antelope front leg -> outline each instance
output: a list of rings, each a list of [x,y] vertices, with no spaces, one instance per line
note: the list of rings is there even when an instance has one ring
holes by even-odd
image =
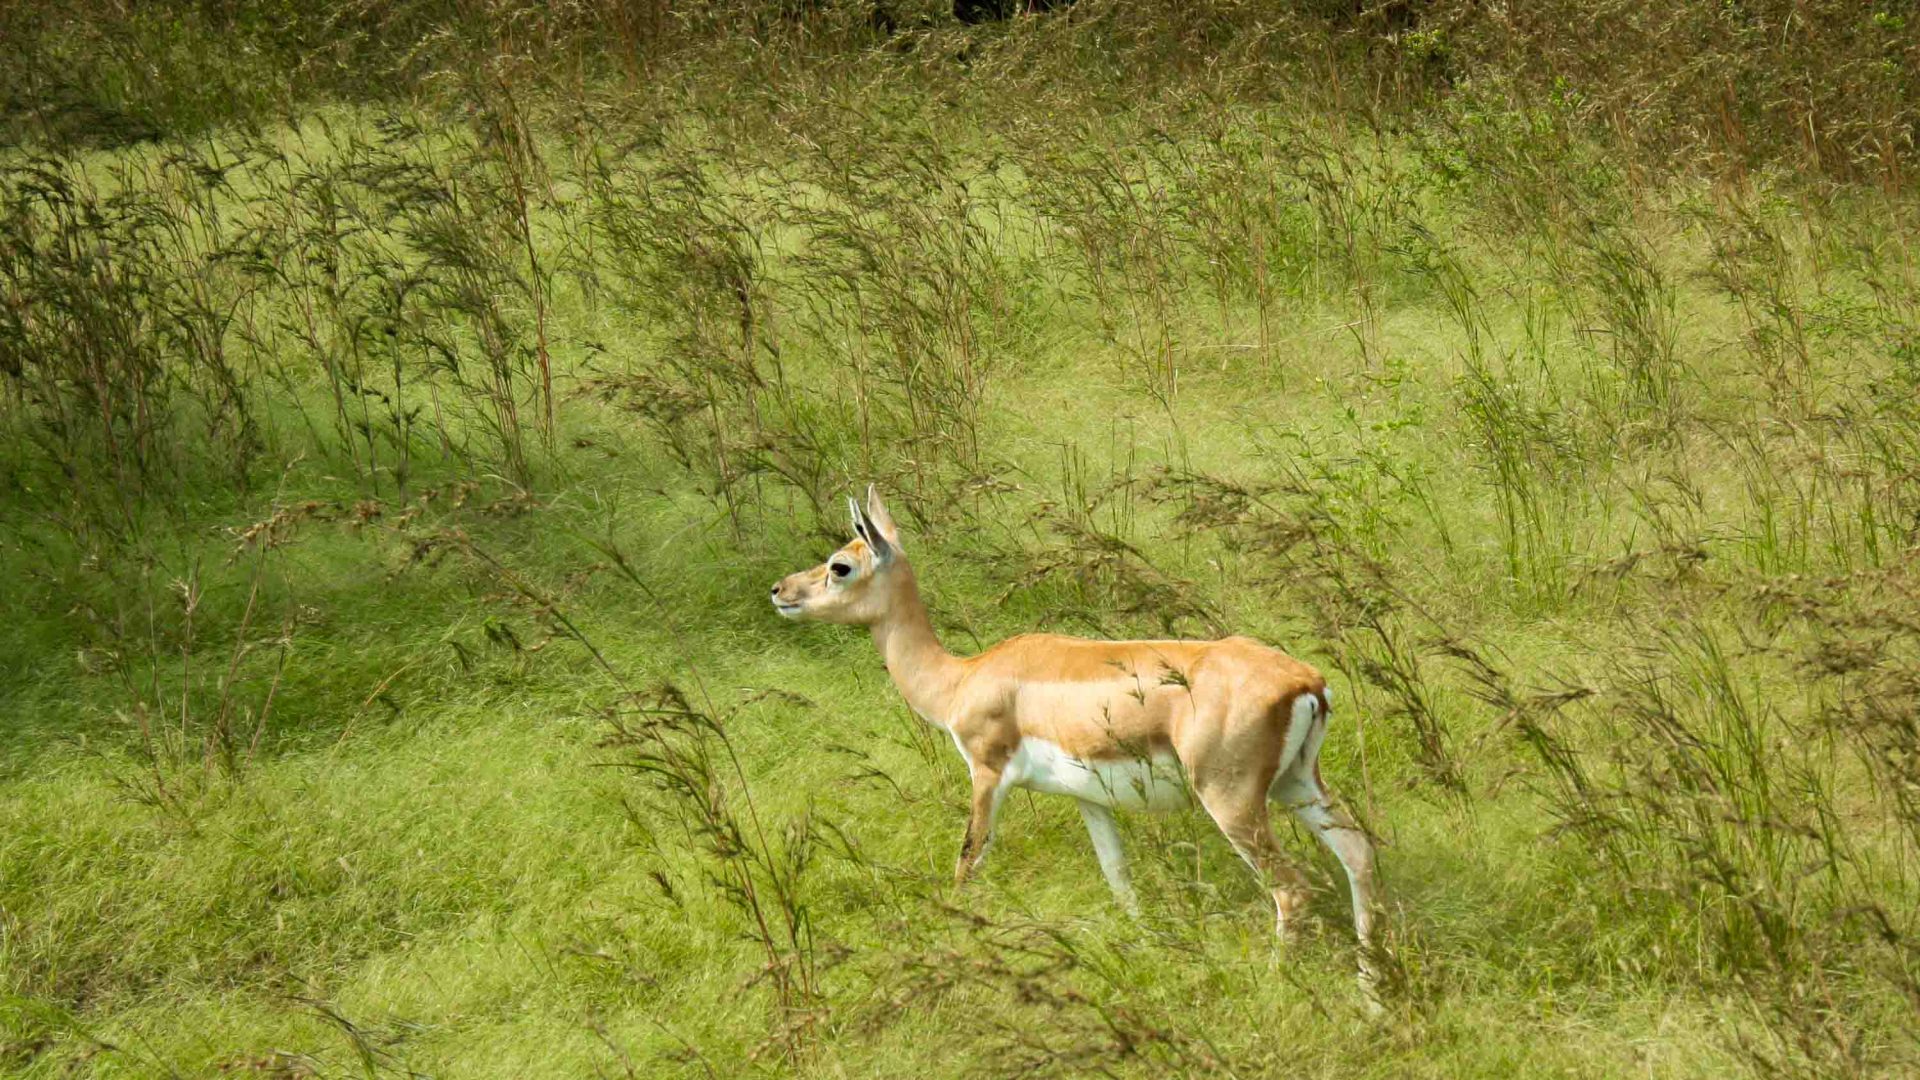
[[[1004,793],[1003,773],[976,767],[972,773],[972,803],[969,821],[954,873],[955,885],[963,885],[983,859],[990,841],[997,810]]]

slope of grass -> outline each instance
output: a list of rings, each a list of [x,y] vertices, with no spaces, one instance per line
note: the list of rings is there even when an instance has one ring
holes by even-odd
[[[934,45],[837,68],[768,49],[750,103],[717,53],[646,89],[474,90],[467,101],[310,110],[298,125],[88,154],[14,152],[0,178],[0,597],[0,1071],[49,1075],[1276,1075],[1894,1075],[1915,1066],[1915,702],[1920,355],[1911,200],[1784,175],[1650,181],[1562,103],[1461,94],[1389,131],[1336,108],[1280,108],[1170,68],[1132,98],[1096,70],[1021,97],[1048,44],[1091,48],[1110,23],[1016,26],[958,90],[929,81]],[[1258,634],[1324,669],[1340,703],[1323,770],[1381,841],[1391,975],[1386,1017],[1369,1020],[1353,987],[1344,884],[1309,837],[1281,831],[1316,880],[1317,936],[1278,952],[1255,884],[1199,814],[1125,821],[1147,914],[1130,921],[1111,904],[1072,806],[1025,794],[1010,801],[983,878],[950,887],[966,792],[947,738],[909,716],[862,633],[778,621],[764,590],[843,541],[841,495],[871,480],[889,493],[946,643],[963,653],[1034,628],[1109,636]]]

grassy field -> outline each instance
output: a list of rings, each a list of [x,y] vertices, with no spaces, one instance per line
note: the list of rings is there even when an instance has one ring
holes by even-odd
[[[1741,130],[1740,109],[1695,140],[1601,81],[1540,89],[1452,68],[1419,94],[1232,6],[1159,30],[1139,4],[874,39],[859,10],[790,9],[634,67],[580,62],[529,16],[499,23],[484,59],[355,94],[350,67],[308,94],[271,84],[275,53],[236,48],[225,63],[197,23],[50,37],[0,156],[0,1074],[26,1076],[1907,1076],[1920,1069],[1920,211],[1903,180],[1840,116],[1819,139]],[[765,591],[848,536],[844,495],[886,492],[949,648],[1041,629],[1104,637],[1253,634],[1321,667],[1335,688],[1327,781],[1378,838],[1389,957],[1384,1016],[1362,1002],[1338,864],[1289,824],[1280,838],[1316,883],[1315,934],[1281,951],[1253,880],[1202,814],[1123,821],[1146,910],[1130,920],[1111,900],[1068,800],[1009,800],[985,873],[951,884],[968,785],[946,737],[908,713],[863,632],[781,621]],[[1467,39],[1396,25],[1394,72],[1466,64]],[[109,57],[91,105],[48,58]],[[1868,54],[1907,41],[1901,4],[1861,24]]]

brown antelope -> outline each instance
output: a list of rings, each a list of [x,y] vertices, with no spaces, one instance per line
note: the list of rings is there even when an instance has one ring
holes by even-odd
[[[819,566],[790,575],[772,587],[772,603],[785,618],[867,626],[898,690],[918,716],[949,733],[971,772],[971,813],[955,870],[955,883],[965,882],[985,855],[997,809],[1009,789],[1017,787],[1075,797],[1108,885],[1128,912],[1137,911],[1113,807],[1166,810],[1196,799],[1271,892],[1283,940],[1307,900],[1305,877],[1286,861],[1269,825],[1269,799],[1284,804],[1339,858],[1348,877],[1356,933],[1362,948],[1361,981],[1370,987],[1374,852],[1366,835],[1331,799],[1316,767],[1331,705],[1326,683],[1315,669],[1247,637],[1211,641],[1101,641],[1042,634],[1016,636],[970,658],[953,656],[938,641],[892,518],[871,486],[865,508],[849,498],[856,537]]]

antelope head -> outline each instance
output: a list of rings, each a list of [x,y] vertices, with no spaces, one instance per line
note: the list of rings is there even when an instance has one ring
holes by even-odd
[[[790,619],[870,626],[885,619],[894,606],[895,591],[912,585],[892,518],[874,488],[870,484],[864,509],[853,497],[848,500],[855,537],[818,566],[788,575],[771,588],[771,602],[780,614]]]

